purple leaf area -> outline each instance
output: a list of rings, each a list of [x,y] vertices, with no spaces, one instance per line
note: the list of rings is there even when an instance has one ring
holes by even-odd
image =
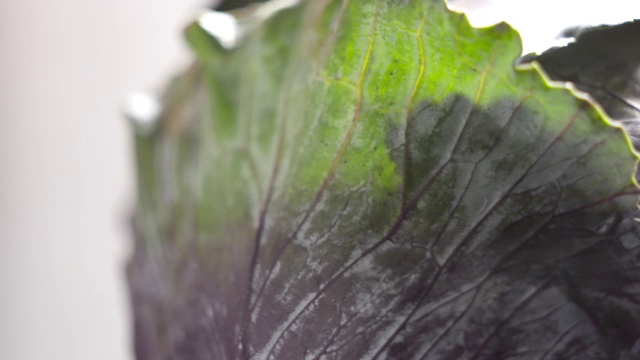
[[[575,41],[564,47],[553,48],[538,56],[528,56],[525,61],[535,61],[539,63],[550,77],[554,80],[571,82],[579,90],[587,93],[602,106],[603,110],[614,120],[620,121],[631,128],[632,135],[636,133],[637,123],[640,119],[640,20],[637,20],[613,26],[603,26],[579,30],[575,36]]]
[[[240,229],[230,232],[224,249],[185,251],[175,239],[153,249],[139,243],[128,270],[136,319],[136,356],[140,359],[633,359],[632,348],[640,337],[640,228],[632,218],[637,189],[605,171],[627,162],[613,158],[599,171],[593,166],[610,152],[609,142],[620,133],[613,127],[585,139],[574,135],[577,122],[597,122],[582,105],[557,133],[550,133],[528,107],[528,99],[503,100],[484,109],[476,107],[464,96],[453,96],[438,104],[424,102],[414,110],[404,129],[389,128],[387,142],[396,163],[403,164],[405,184],[400,192],[372,200],[369,183],[349,190],[330,183],[318,204],[293,211],[286,195],[274,195],[264,213],[263,229],[256,232]],[[259,251],[245,244],[253,244],[257,232]]]

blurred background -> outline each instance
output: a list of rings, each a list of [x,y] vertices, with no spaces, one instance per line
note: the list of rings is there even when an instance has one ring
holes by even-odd
[[[15,360],[132,360],[130,318],[124,268],[131,244],[128,220],[135,205],[134,170],[130,129],[120,112],[126,95],[137,90],[159,91],[170,75],[188,64],[189,52],[181,37],[181,30],[206,1],[202,0],[0,0],[0,359]],[[458,9],[475,9],[470,19],[474,25],[485,26],[505,18],[524,34],[525,52],[540,51],[554,43],[554,37],[565,27],[582,24],[615,23],[640,17],[640,2],[633,0],[610,0],[605,3],[576,0],[533,1],[493,0],[451,0],[451,5]]]
[[[129,126],[120,114],[125,95],[135,90],[159,90],[169,75],[188,63],[189,56],[180,31],[203,1],[193,0],[41,0],[0,0],[0,360],[106,360],[131,359],[129,310],[124,268],[131,240],[128,220],[135,205],[133,156]]]

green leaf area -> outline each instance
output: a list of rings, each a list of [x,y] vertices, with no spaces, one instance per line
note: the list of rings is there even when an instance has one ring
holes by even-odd
[[[309,0],[275,15],[251,30],[236,49],[225,51],[196,24],[186,30],[199,58],[192,69],[175,80],[167,92],[161,126],[153,135],[136,137],[139,175],[138,241],[129,271],[136,322],[137,359],[631,359],[639,351],[640,327],[640,228],[634,220],[638,191],[631,178],[636,159],[621,129],[609,125],[592,106],[563,89],[549,88],[536,70],[516,71],[513,64],[520,51],[520,36],[504,23],[488,29],[472,29],[464,16],[450,12],[440,0]]]

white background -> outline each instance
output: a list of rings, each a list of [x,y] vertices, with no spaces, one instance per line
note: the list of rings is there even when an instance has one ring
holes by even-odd
[[[124,271],[130,241],[127,221],[134,204],[134,172],[128,123],[119,115],[123,97],[132,90],[160,87],[171,72],[187,60],[187,48],[181,43],[180,29],[198,1],[192,0],[152,1],[0,0],[0,360],[108,360],[131,359],[130,318]]]
[[[159,89],[170,73],[186,64],[189,55],[180,37],[180,29],[192,15],[199,0],[0,0],[0,360],[131,360],[130,318],[124,271],[130,241],[127,221],[134,204],[134,173],[129,130],[119,111],[124,95],[138,89]],[[583,23],[614,22],[640,16],[640,1],[572,1],[456,0],[458,6],[489,5],[472,19],[476,25],[485,25],[505,17],[524,30],[526,51],[541,49],[563,26]],[[506,9],[506,14],[496,8]]]

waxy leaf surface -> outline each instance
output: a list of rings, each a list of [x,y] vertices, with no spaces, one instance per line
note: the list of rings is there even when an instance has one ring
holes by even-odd
[[[631,179],[635,158],[621,129],[608,125],[591,105],[572,96],[567,90],[549,88],[536,71],[516,71],[513,64],[521,49],[518,34],[505,24],[486,29],[473,29],[462,15],[449,12],[440,0],[307,0],[253,27],[238,47],[227,52],[195,24],[186,31],[199,60],[168,88],[160,128],[150,136],[138,136],[139,196],[136,251],[128,269],[136,322],[137,359],[602,359],[632,358],[640,335],[640,229],[633,219],[638,193]]]

